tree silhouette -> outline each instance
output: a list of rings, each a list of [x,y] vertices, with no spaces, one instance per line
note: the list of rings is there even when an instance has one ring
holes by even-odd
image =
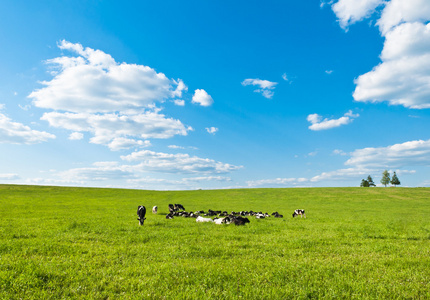
[[[370,175],[367,177],[367,181],[369,185],[369,187],[376,186],[374,182],[373,181],[372,177]]]
[[[393,186],[399,185],[401,184],[396,174],[396,173],[395,171],[391,179],[391,184],[395,185]]]
[[[362,180],[360,186],[361,187],[369,187],[369,182],[367,180],[363,179]]]

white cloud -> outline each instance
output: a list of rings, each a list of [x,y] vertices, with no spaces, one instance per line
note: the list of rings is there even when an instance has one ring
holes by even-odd
[[[430,166],[430,140],[425,141],[421,140],[417,140],[396,144],[385,147],[373,147],[358,149],[352,152],[350,157],[344,164],[350,167],[320,174],[311,178],[311,182],[324,181],[332,180],[333,181],[359,180],[369,175],[380,174],[385,170],[389,170],[392,174],[394,168],[398,174],[409,175],[417,172],[414,170],[407,170],[402,168]]]
[[[384,4],[384,0],[340,0],[332,5],[332,9],[336,15],[339,20],[340,26],[345,29],[349,26],[370,16],[375,10],[380,5]]]
[[[355,80],[356,88],[353,95],[354,99],[361,102],[381,102],[386,101],[392,105],[402,105],[408,108],[421,109],[430,108],[430,24],[424,24],[430,20],[430,0],[393,0],[389,1],[373,0],[356,1],[352,0],[340,0],[331,7],[339,20],[340,25],[344,28],[371,15],[379,6],[382,10],[381,16],[376,23],[380,30],[382,36],[386,38],[381,56],[382,62],[367,73],[360,76]]]
[[[430,20],[430,1],[426,0],[392,0],[387,2],[380,19],[378,20],[377,24],[380,28],[382,35],[385,35],[396,26],[403,23],[408,22],[420,22],[422,23]]]
[[[122,166],[115,162],[101,162],[95,163],[92,167],[78,168],[71,169],[63,172],[58,173],[58,176],[64,180],[72,182],[85,180],[86,181],[98,181],[117,180],[135,178],[135,175],[132,170],[129,166]]]
[[[117,137],[119,138],[114,138],[109,144],[108,142],[108,146],[112,151],[116,151],[124,149],[128,149],[133,147],[137,147],[141,148],[146,147],[152,146],[151,145],[150,141],[146,140],[145,141],[139,140],[129,139],[121,137]]]
[[[185,101],[184,100],[180,100],[176,99],[177,100],[173,100],[174,104],[178,106],[185,106]]]
[[[214,102],[212,98],[205,90],[201,89],[196,89],[194,94],[192,98],[192,103],[196,103],[201,105],[202,106],[211,106],[213,103]]]
[[[47,140],[56,138],[55,135],[45,132],[41,131],[33,130],[29,127],[20,123],[14,122],[9,118],[3,114],[0,113],[0,143],[23,144],[34,144],[44,142],[48,141]]]
[[[211,181],[224,182],[228,182],[233,180],[229,177],[221,176],[207,176],[205,177],[195,177],[183,178],[182,181],[185,182],[198,182]]]
[[[156,105],[169,99],[177,105],[184,105],[183,100],[177,100],[187,88],[182,80],[169,79],[162,73],[158,73],[152,68],[141,65],[122,63],[118,63],[109,55],[102,51],[84,47],[80,44],[75,44],[62,40],[57,47],[76,55],[59,57],[46,61],[53,66],[53,79],[42,83],[46,86],[29,94],[35,106],[54,110],[43,115],[41,119],[49,122],[50,126],[75,131],[70,135],[70,139],[80,139],[83,132],[88,132],[93,135],[90,139],[91,143],[106,145],[112,150],[126,149],[128,147],[146,147],[149,142],[141,139],[158,138],[169,138],[175,135],[185,135],[193,128],[184,126],[180,121],[166,117]]]
[[[168,148],[173,149],[185,149],[185,147],[176,145],[169,145]]]
[[[288,81],[289,80],[286,73],[285,72],[282,76],[282,78],[284,81]]]
[[[41,119],[49,122],[50,126],[81,132],[89,132],[94,135],[90,140],[91,143],[106,145],[110,145],[110,149],[124,149],[126,143],[122,142],[122,146],[118,146],[118,142],[128,140],[130,147],[141,145],[145,145],[146,142],[138,141],[131,142],[130,137],[145,139],[154,138],[166,139],[177,135],[181,135],[185,136],[189,130],[193,129],[189,127],[187,128],[178,120],[168,118],[156,111],[150,111],[136,115],[102,114],[70,113],[50,112],[43,115]]]
[[[333,154],[338,155],[344,156],[348,154],[343,151],[344,150],[335,149],[334,151],[333,149]]]
[[[218,133],[218,128],[214,127],[208,127],[210,128],[205,128],[207,132],[214,135],[217,131]]]
[[[133,152],[132,154],[125,156],[121,156],[122,159],[129,162],[140,162],[138,166],[136,166],[139,170],[146,171],[170,173],[200,173],[204,174],[217,173],[226,173],[240,169],[243,166],[236,166],[208,159],[201,158],[194,156],[192,157],[187,154],[172,154],[149,151],[150,150],[142,150],[144,151]]]
[[[20,179],[20,176],[16,174],[0,174],[0,180],[15,180]]]
[[[84,136],[81,132],[74,132],[69,135],[69,140],[82,140]]]
[[[333,70],[326,70],[325,73],[329,75],[333,73]]]
[[[338,119],[327,119],[327,118],[323,120],[321,116],[317,114],[312,114],[308,115],[307,119],[312,125],[308,128],[315,131],[321,130],[325,130],[337,127],[348,124],[352,122],[354,118],[358,118],[359,114],[353,114],[351,110],[344,114],[344,116]]]
[[[257,86],[260,88],[253,91],[259,93],[260,93],[266,98],[270,99],[273,97],[274,93],[273,91],[275,87],[278,83],[276,82],[271,82],[267,80],[255,79],[246,79],[241,83],[243,86],[254,85],[252,86]],[[286,78],[286,73],[285,76]]]
[[[94,50],[90,48],[84,48],[79,44],[73,44],[63,40],[58,47],[62,49],[74,52],[79,57],[70,57],[64,56],[48,60],[47,63],[57,68],[53,80],[41,82],[45,87],[32,92],[29,96],[33,101],[35,106],[48,109],[61,110],[78,113],[82,112],[103,113],[120,111],[136,113],[158,102],[162,102],[169,98],[180,97],[186,87],[181,80],[170,80],[162,73],[158,73],[150,67],[135,64],[117,63],[110,55],[98,50]]]
[[[390,146],[373,148],[374,147],[365,148],[356,150],[351,154],[351,158],[346,161],[346,165],[363,168],[377,168],[381,169],[396,168],[400,168],[410,166],[430,166],[430,140],[425,141],[423,140],[416,140],[399,144],[395,144]]]
[[[381,54],[382,63],[375,67],[372,71],[360,76],[355,80],[356,86],[353,96],[356,101],[365,102],[378,102],[387,101],[393,105],[402,105],[409,108],[421,109],[426,108],[430,108],[430,23],[426,25],[419,23],[404,23],[395,28],[387,34],[383,50]]]
[[[374,172],[374,170],[368,169],[364,169],[353,167],[354,168],[349,168],[337,170],[329,172],[323,172],[322,174],[315,176],[310,179],[311,182],[328,181],[339,181],[358,180],[364,176],[368,176],[370,174]]]
[[[302,185],[309,181],[308,179],[304,178],[278,178],[274,179],[268,179],[258,180],[248,181],[246,182],[249,187],[266,186],[280,185],[283,186],[291,186]]]

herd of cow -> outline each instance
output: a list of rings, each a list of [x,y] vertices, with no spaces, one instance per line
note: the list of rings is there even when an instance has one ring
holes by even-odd
[[[283,218],[283,216],[277,212],[275,212],[270,215],[267,213],[248,211],[233,212],[229,213],[226,211],[214,211],[210,209],[206,212],[202,211],[190,212],[186,212],[184,206],[180,204],[168,204],[169,212],[166,216],[166,219],[172,219],[176,216],[186,217],[191,218],[196,218],[196,222],[212,222],[216,224],[227,224],[244,225],[250,222],[247,217],[250,216],[260,219],[266,218],[272,216],[276,218]],[[146,212],[146,207],[139,205],[137,212],[139,223],[139,225],[143,225],[144,223]],[[293,214],[292,213],[293,218],[299,215],[306,218],[305,211],[302,209],[296,209]],[[154,206],[151,213],[157,214],[158,210],[158,206]],[[209,217],[214,217],[213,219]]]

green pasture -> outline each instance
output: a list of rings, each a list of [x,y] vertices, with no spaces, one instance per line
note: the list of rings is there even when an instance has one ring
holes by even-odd
[[[157,191],[0,185],[0,299],[308,299],[430,299],[430,188],[336,188],[258,189],[195,191]],[[250,223],[243,226],[196,223],[195,219],[177,217],[172,220],[165,219],[169,203],[180,203],[189,211],[214,209],[232,211],[248,210],[283,213],[284,218],[250,219]],[[147,207],[147,219],[142,227],[138,226],[136,211],[139,204]],[[307,218],[292,218],[291,213],[298,208],[306,209]],[[150,209],[156,204],[160,212],[154,216]]]

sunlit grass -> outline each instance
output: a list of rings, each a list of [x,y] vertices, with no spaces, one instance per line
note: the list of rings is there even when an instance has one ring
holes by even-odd
[[[114,298],[149,299],[274,299],[307,298],[388,299],[397,298],[423,299],[430,298],[430,189],[418,188],[350,188],[272,189],[161,192],[134,190],[45,187],[0,185],[0,299]],[[245,226],[202,224],[186,218],[165,219],[169,203],[182,203],[188,211],[205,210],[251,210],[271,213],[277,211],[284,215],[283,219],[253,219]],[[144,226],[138,226],[136,210],[142,204],[148,208],[147,219]],[[306,209],[307,218],[292,218],[291,213],[298,208]],[[159,214],[153,215],[150,211],[153,205],[159,205]]]

